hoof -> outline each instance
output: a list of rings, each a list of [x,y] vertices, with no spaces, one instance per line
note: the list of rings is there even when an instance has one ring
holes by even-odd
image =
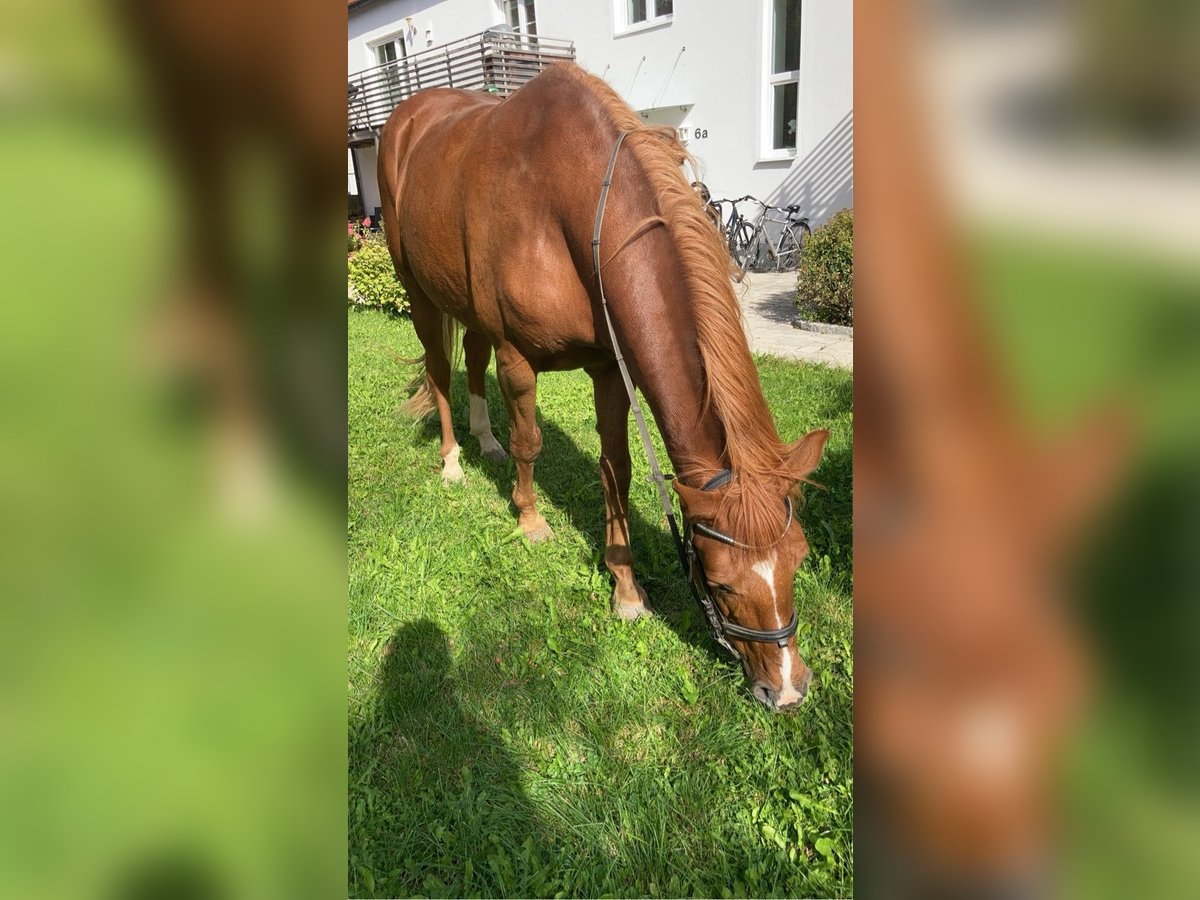
[[[525,535],[526,539],[533,543],[537,543],[549,540],[553,538],[554,534],[549,525],[543,525],[542,527],[526,530]]]
[[[635,582],[633,590],[623,590],[619,587],[614,590],[612,604],[614,612],[619,618],[625,621],[631,621],[654,615],[647,604],[648,598],[641,586]]]
[[[521,523],[525,538],[532,543],[537,543],[551,539],[554,535],[552,529],[540,514],[538,514]]]
[[[494,463],[504,463],[508,458],[508,454],[498,445],[494,447],[482,450],[482,455],[488,460]]]
[[[614,611],[618,618],[624,621],[634,621],[641,618],[654,616],[652,612],[645,604],[630,605],[614,603]]]

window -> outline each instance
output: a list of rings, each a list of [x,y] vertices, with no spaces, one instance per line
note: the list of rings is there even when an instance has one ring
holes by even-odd
[[[406,44],[404,35],[398,35],[373,46],[377,65],[383,67],[384,83],[387,88],[389,100],[394,106],[407,96],[402,86],[407,79]]]
[[[504,0],[504,9],[506,22],[514,31],[528,35],[537,35],[536,23],[535,0]]]
[[[644,24],[657,24],[669,20],[673,14],[673,0],[620,0],[625,7],[625,27],[631,27]]]
[[[764,145],[771,155],[783,155],[794,153],[797,145],[801,22],[801,0],[767,0],[767,53],[766,84],[768,120],[768,131]]]
[[[377,64],[382,65],[393,62],[406,57],[406,49],[403,37],[395,37],[375,46],[375,52]]]

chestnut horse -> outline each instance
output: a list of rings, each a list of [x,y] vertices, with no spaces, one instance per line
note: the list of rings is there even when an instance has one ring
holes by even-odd
[[[505,457],[491,430],[485,397],[485,372],[493,350],[510,421],[509,450],[516,464],[513,498],[524,534],[531,542],[549,538],[552,531],[537,509],[532,470],[542,443],[534,412],[537,376],[541,371],[584,368],[593,380],[606,510],[606,564],[615,579],[613,609],[624,619],[646,615],[647,596],[634,575],[627,516],[631,470],[627,431],[630,406],[604,320],[591,246],[601,183],[618,135],[629,132],[615,166],[602,232],[604,289],[627,369],[652,410],[678,478],[673,482],[686,520],[736,538],[736,547],[698,533],[694,547],[726,620],[753,630],[781,629],[794,616],[793,578],[809,547],[800,527],[788,527],[786,499],[817,466],[829,432],[813,431],[792,445],[781,442],[764,399],[729,277],[729,260],[682,168],[688,157],[672,130],[646,126],[607,84],[571,63],[549,68],[507,99],[461,90],[433,89],[410,98],[394,111],[380,136],[379,171],[385,230],[395,268],[410,297],[413,326],[425,349],[425,379],[406,407],[415,415],[436,409],[440,416],[444,482],[463,478],[449,404],[453,350],[461,327],[470,395],[470,427],[489,459]],[[791,635],[782,645],[733,639],[760,701],[777,710],[802,701],[811,675]],[[726,468],[734,476],[715,490],[700,489]]]

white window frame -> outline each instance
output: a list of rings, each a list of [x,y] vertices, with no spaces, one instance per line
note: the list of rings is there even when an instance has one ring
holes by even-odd
[[[800,142],[800,72],[803,66],[803,54],[807,24],[806,3],[801,0],[800,47],[799,69],[781,73],[772,73],[774,27],[774,0],[762,0],[760,7],[762,40],[761,49],[760,81],[761,93],[760,99],[759,162],[792,160],[796,157]],[[773,147],[774,101],[775,87],[791,83],[797,83],[796,136],[796,148],[777,148]]]
[[[514,33],[518,33],[526,36],[530,36],[528,18],[524,0],[517,0],[516,5],[518,16],[518,24]],[[508,22],[507,15],[507,0],[501,4],[501,13],[502,24],[509,28],[514,27]],[[536,28],[539,12],[536,7],[536,0],[534,0],[534,23]]]
[[[403,49],[393,65],[399,65],[407,59],[408,53],[407,28],[398,32],[380,37],[367,42],[367,50],[370,57],[370,68],[386,65],[388,63],[380,63],[378,55],[378,48],[388,43],[399,43]]]
[[[681,0],[673,0],[672,12],[661,16],[653,15],[655,0],[647,0],[647,20],[635,23],[630,21],[629,10],[629,0],[613,0],[614,37],[637,33],[670,25],[673,21],[674,15],[674,5],[678,4]]]

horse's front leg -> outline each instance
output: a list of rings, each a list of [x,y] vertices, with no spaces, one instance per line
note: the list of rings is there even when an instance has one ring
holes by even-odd
[[[650,614],[647,595],[636,579],[633,570],[633,557],[629,544],[628,498],[631,475],[631,466],[628,442],[628,417],[630,405],[618,368],[613,366],[588,372],[593,378],[597,429],[601,442],[600,474],[605,496],[606,543],[605,562],[614,578],[613,609],[620,618],[630,620]]]

